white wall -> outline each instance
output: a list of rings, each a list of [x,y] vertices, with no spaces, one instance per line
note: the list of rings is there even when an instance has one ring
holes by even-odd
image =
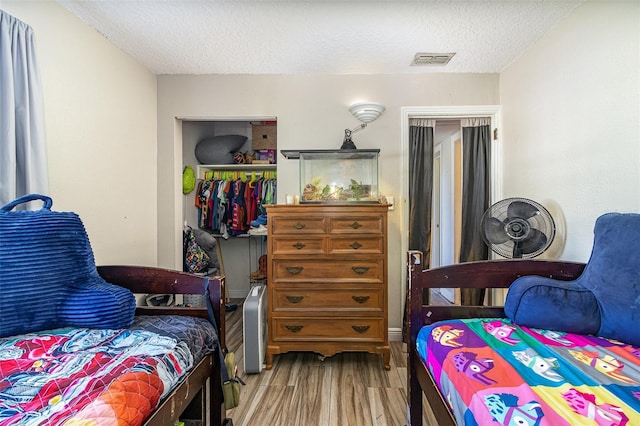
[[[364,130],[354,134],[353,138],[358,148],[380,148],[380,192],[395,197],[397,208],[389,213],[389,327],[398,329],[402,323],[402,273],[406,260],[401,248],[400,233],[404,207],[399,197],[402,168],[400,107],[432,105],[444,106],[465,105],[494,105],[498,103],[498,76],[494,74],[431,74],[427,75],[344,75],[298,76],[271,75],[251,76],[240,75],[158,76],[158,220],[159,264],[172,268],[181,259],[175,248],[180,248],[182,200],[181,186],[182,150],[176,143],[181,133],[176,117],[278,117],[278,149],[338,149],[342,143],[345,129],[361,124],[348,112],[348,106],[359,100],[379,101],[387,107],[383,115]],[[283,204],[285,194],[299,193],[298,160],[286,160],[278,152],[278,199]]]
[[[558,224],[560,235],[547,257],[586,261],[591,251],[595,218],[607,211],[640,212],[640,3],[635,1],[586,2],[500,74],[500,90],[504,129],[504,195],[526,197],[539,201],[549,209]]]
[[[34,30],[44,95],[50,190],[54,210],[76,212],[82,218],[90,238],[97,264],[122,263],[152,265],[157,264],[156,89],[156,77],[133,59],[54,1],[0,1],[0,8],[31,26]]]

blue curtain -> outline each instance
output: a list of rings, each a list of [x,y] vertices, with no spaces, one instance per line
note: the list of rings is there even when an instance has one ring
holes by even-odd
[[[0,206],[28,193],[48,194],[48,177],[42,89],[39,70],[37,65],[33,30],[30,26],[1,10],[0,11]],[[40,204],[33,207],[41,208]]]

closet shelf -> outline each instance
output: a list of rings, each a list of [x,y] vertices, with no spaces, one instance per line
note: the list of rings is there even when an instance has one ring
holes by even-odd
[[[228,239],[235,238],[251,238],[266,237],[266,235],[254,235],[250,234],[246,233],[248,234],[243,234],[233,235],[229,234]],[[220,238],[225,239],[223,235],[219,233],[214,233],[209,230],[205,228],[198,228],[203,231],[207,232],[216,238]]]
[[[197,165],[197,169],[198,175],[202,171],[216,170],[229,171],[234,171],[273,170],[277,170],[277,164],[255,164],[239,164],[207,165]]]
[[[201,165],[197,165],[197,171],[196,171],[198,178],[206,179],[206,172],[220,172],[225,173],[229,172],[236,173],[242,173],[246,174],[251,173],[268,175],[270,177],[274,177],[277,172],[277,164],[245,164]]]

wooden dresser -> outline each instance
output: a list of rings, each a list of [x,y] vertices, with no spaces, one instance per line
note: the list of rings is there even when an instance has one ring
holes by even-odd
[[[389,370],[390,350],[388,341],[387,288],[387,206],[378,204],[305,205],[266,205],[268,220],[268,340],[266,354],[266,369],[271,368],[274,355],[291,351],[314,351],[326,357],[346,351],[363,351],[381,354],[385,368]]]

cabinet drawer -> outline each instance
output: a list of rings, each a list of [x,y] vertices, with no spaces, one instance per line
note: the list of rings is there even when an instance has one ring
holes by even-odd
[[[272,253],[275,255],[304,255],[323,254],[326,252],[325,245],[326,240],[322,237],[318,237],[314,238],[301,235],[301,237],[284,237],[280,236],[272,239]]]
[[[359,312],[380,313],[384,312],[384,300],[382,288],[372,289],[334,289],[330,288],[324,289],[285,289],[277,288],[273,291],[272,308],[273,312],[287,312],[314,311],[314,314],[340,311],[347,312]]]
[[[384,222],[382,216],[368,216],[355,217],[354,216],[348,217],[331,217],[329,223],[329,234],[360,233],[364,234],[369,233],[382,234],[384,229]]]
[[[329,239],[328,244],[328,253],[333,254],[352,254],[356,253],[377,254],[384,254],[383,239],[378,237],[369,238],[367,237],[359,238],[361,237],[353,237],[334,237]]]
[[[335,261],[329,260],[325,261],[311,260],[274,260],[273,267],[272,277],[275,282],[325,282],[330,279],[332,283],[337,281],[382,283],[384,274],[383,260],[381,258],[372,260],[355,260]]]
[[[385,342],[384,318],[270,318],[270,329],[273,341],[340,341]]]
[[[271,229],[272,235],[287,234],[326,234],[326,219],[323,217],[294,217],[290,218],[281,216],[275,216],[267,218],[271,223]]]

